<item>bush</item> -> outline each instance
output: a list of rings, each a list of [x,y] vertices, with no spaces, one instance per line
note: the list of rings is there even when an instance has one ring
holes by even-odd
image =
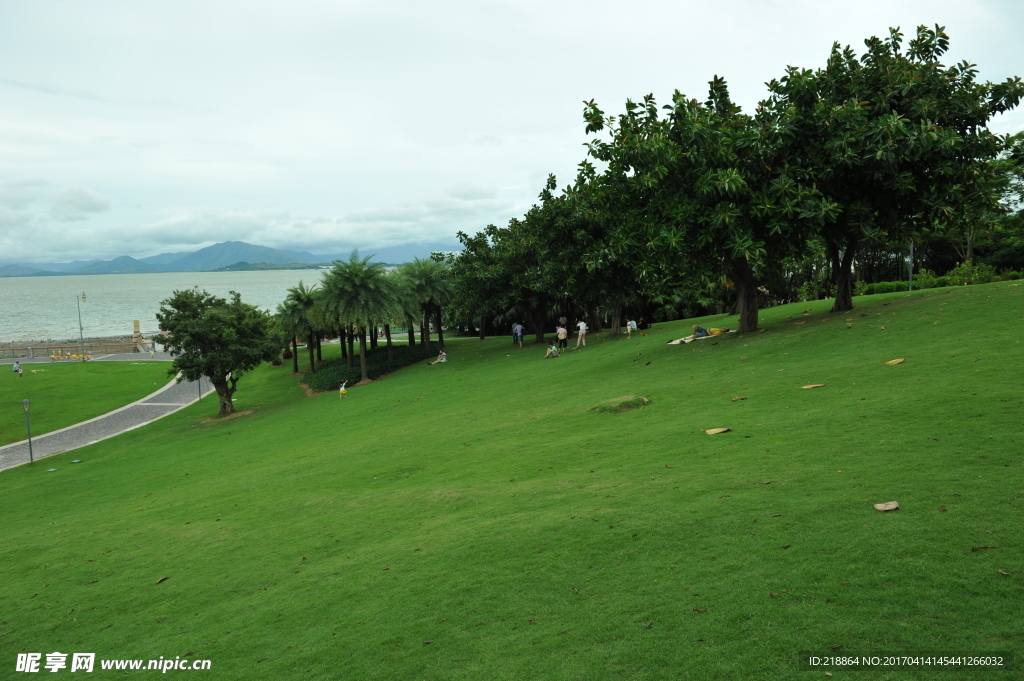
[[[279,358],[275,358],[271,363],[273,367],[281,366],[283,361]]]
[[[995,270],[992,266],[981,263],[961,263],[947,274],[948,285],[957,286],[988,283],[995,279]]]
[[[393,347],[393,360],[389,362],[387,358],[387,347],[383,346],[367,351],[368,376],[372,380],[423,360],[436,358],[439,348],[436,342],[431,342],[428,347],[418,345],[411,347],[405,345]],[[315,372],[304,374],[301,382],[313,390],[320,392],[338,389],[342,381],[347,381],[351,384],[357,383],[361,378],[361,372],[358,352],[353,358],[353,365],[351,369],[347,367],[347,358],[337,358],[326,360],[318,364]]]
[[[292,353],[290,349],[286,349],[283,353],[282,357],[285,361],[286,360],[292,359]]]

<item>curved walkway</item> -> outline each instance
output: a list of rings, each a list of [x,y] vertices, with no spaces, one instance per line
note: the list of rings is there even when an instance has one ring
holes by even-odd
[[[200,382],[186,381],[177,383],[173,380],[161,389],[135,402],[92,419],[32,438],[32,451],[35,460],[88,445],[145,425],[193,404],[213,391],[212,385],[205,376]],[[30,462],[28,440],[0,447],[0,471]]]

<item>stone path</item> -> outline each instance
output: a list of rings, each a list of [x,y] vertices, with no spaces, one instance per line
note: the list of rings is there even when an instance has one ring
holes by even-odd
[[[143,399],[89,420],[32,438],[32,452],[35,460],[88,445],[145,425],[177,411],[198,401],[201,393],[204,398],[214,390],[206,377],[197,382],[185,381],[181,383],[172,382]],[[29,462],[29,449],[28,440],[0,447],[0,471]],[[140,355],[127,355],[138,361]]]

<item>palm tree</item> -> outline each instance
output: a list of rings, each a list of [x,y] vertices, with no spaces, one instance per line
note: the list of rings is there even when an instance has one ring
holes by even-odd
[[[387,276],[386,266],[380,263],[369,263],[370,256],[359,258],[358,250],[354,250],[348,261],[335,261],[333,269],[325,275],[323,283],[324,294],[337,312],[339,321],[356,326],[360,341],[361,382],[368,381],[366,329],[377,319],[392,318],[397,307],[393,280]]]
[[[304,333],[307,322],[306,313],[300,304],[292,300],[286,300],[277,306],[277,317],[282,328],[288,333],[292,347],[293,373],[299,373],[297,344],[296,337]]]
[[[451,295],[452,285],[449,276],[449,267],[446,263],[431,259],[416,258],[411,262],[403,265],[400,270],[410,293],[415,296],[420,304],[424,320],[421,326],[421,342],[426,346],[429,342],[429,325],[431,316],[433,316],[438,335],[439,345],[443,348],[444,342],[441,320],[442,306],[448,303]]]
[[[298,327],[299,332],[306,340],[309,357],[310,371],[315,373],[315,364],[314,349],[319,340],[319,336],[322,330],[315,325],[309,315],[310,310],[316,305],[317,297],[316,285],[307,288],[301,280],[298,285],[288,289],[286,301],[291,301],[301,308],[305,317],[305,322]]]

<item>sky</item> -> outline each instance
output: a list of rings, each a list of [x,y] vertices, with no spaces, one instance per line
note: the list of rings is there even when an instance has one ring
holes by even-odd
[[[864,39],[898,25],[910,36],[918,24],[944,25],[952,40],[946,64],[966,59],[978,65],[981,79],[999,81],[1024,72],[1024,3],[1014,1],[876,0],[721,0],[717,2],[569,0],[370,2],[340,0],[139,2],[135,0],[0,0],[0,262],[38,263],[190,251],[227,240],[323,253],[421,243],[456,243],[456,231],[474,232],[520,215],[535,201],[549,172],[565,187],[586,155],[582,102],[594,98],[608,114],[649,93],[666,102],[674,89],[701,99],[715,74],[726,77],[735,100],[749,111],[765,94],[764,84],[792,65],[813,68],[823,65],[834,41],[862,51]],[[1008,133],[1024,129],[1024,110],[997,118],[992,129]]]

